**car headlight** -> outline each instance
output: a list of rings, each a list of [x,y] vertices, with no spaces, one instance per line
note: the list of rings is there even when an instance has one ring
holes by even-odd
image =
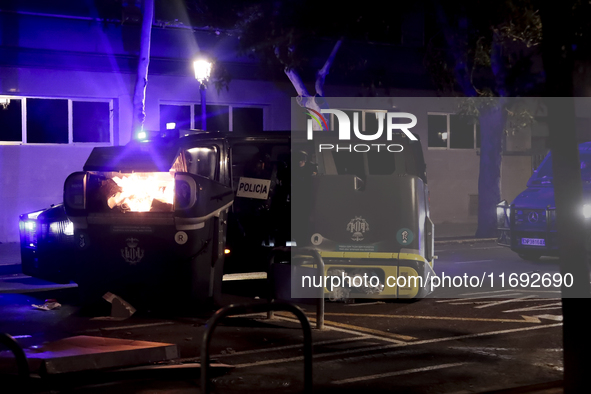
[[[73,236],[74,234],[74,227],[73,223],[69,220],[64,220],[66,221],[59,221],[50,223],[49,231],[51,235],[58,236],[62,234],[68,236]]]
[[[585,204],[583,207],[583,215],[585,219],[587,219],[591,218],[591,204]]]
[[[37,220],[30,220],[32,219],[26,220],[20,220],[19,225],[22,238],[24,240],[25,244],[28,248],[35,248],[37,244]]]
[[[502,200],[496,207],[497,224],[497,228],[508,228],[508,226],[510,215],[510,206],[508,205],[506,200]]]

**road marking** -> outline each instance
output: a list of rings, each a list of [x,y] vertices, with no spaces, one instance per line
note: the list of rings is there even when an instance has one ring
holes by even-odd
[[[513,347],[509,348],[499,347],[465,347],[458,346],[456,347],[450,347],[450,349],[467,350],[491,351],[497,352],[501,351],[502,352],[522,352],[524,348],[517,348]],[[563,352],[563,348],[553,348],[539,349],[539,348],[535,351],[554,352]]]
[[[523,308],[504,311],[503,310],[504,313],[519,312],[527,312],[532,311],[545,310],[562,309],[562,303],[560,302],[555,302],[557,303],[552,303],[543,305],[539,305],[530,307]]]
[[[554,315],[547,314],[543,315],[538,315],[535,317],[540,318],[541,318],[558,321],[563,321],[563,316],[561,315]]]
[[[516,289],[503,289],[505,290],[485,291],[481,291],[477,292],[467,293],[460,294],[460,296],[483,295],[481,294],[494,294],[512,292],[516,291]],[[560,291],[558,290],[535,290],[523,289],[519,289],[519,293],[516,294],[518,295],[521,293],[560,293]],[[510,296],[506,294],[502,294],[501,296],[505,295]]]
[[[468,261],[454,262],[457,264],[462,264],[477,263],[486,262],[495,261],[493,260],[476,260],[474,261]]]
[[[267,273],[265,272],[250,272],[246,273],[242,273],[228,274],[223,275],[223,281],[249,280],[260,279],[267,279]]]
[[[166,322],[149,323],[145,324],[130,325],[124,326],[110,327],[106,327],[94,329],[92,329],[81,331],[84,332],[90,332],[109,331],[116,330],[129,329],[140,328],[173,324],[175,323],[171,321]]]
[[[504,247],[498,246],[494,246],[490,247],[478,247],[474,248],[474,247],[469,248],[465,248],[445,249],[436,249],[435,253],[448,252],[458,251],[462,251],[471,250],[469,251],[475,250],[479,250],[498,249],[504,249]]]
[[[482,304],[486,304],[492,301],[473,301],[471,302],[463,302],[451,303],[448,305],[467,305]],[[512,302],[523,302],[540,301],[544,301],[544,299],[536,298],[535,300],[529,299],[513,299],[514,301]]]
[[[522,319],[509,319],[487,318],[473,318],[455,317],[443,316],[403,315],[393,315],[371,314],[362,314],[340,313],[330,313],[325,313],[326,316],[342,316],[357,317],[380,318],[399,318],[412,319],[435,320],[469,321],[513,323],[541,323],[540,320],[535,317],[527,316],[522,316]]]
[[[380,301],[375,301],[377,302],[362,303],[348,304],[344,304],[345,307],[350,307],[363,306],[380,304],[384,304],[386,302]]]
[[[358,377],[332,381],[332,383],[337,384],[343,384],[363,381],[382,378],[402,375],[421,372],[432,371],[442,369],[455,367],[465,365],[469,363],[450,363],[448,364],[444,364],[426,367],[405,370],[372,375]]]
[[[324,323],[332,328],[337,328],[351,330],[355,333],[359,335],[360,332],[363,333],[374,335],[383,340],[385,337],[397,340],[397,342],[404,341],[411,341],[417,339],[417,338],[410,336],[404,335],[363,327],[348,324],[339,322],[329,321],[325,320]],[[349,314],[342,314],[347,316],[363,316],[365,315]],[[334,315],[336,316],[340,314],[332,313],[325,313],[325,315]],[[308,317],[311,322],[315,322],[316,318]],[[286,316],[281,313],[278,313],[279,316],[284,317]],[[311,312],[306,314],[311,315]]]
[[[497,298],[513,296],[518,296],[521,294],[519,293],[511,293],[509,294],[495,295],[493,296],[487,295],[475,297],[467,298],[458,298],[439,300],[435,301],[438,303],[447,303],[460,302],[464,302],[472,300],[477,300],[493,298]]]
[[[518,297],[520,298],[511,299],[500,301],[492,301],[487,303],[483,305],[476,306],[475,309],[480,309],[488,307],[500,305],[512,302],[519,302],[523,300],[532,300],[530,299],[537,297],[534,295],[527,295],[529,296]]]
[[[261,349],[256,349],[236,352],[232,353],[211,355],[210,358],[228,357],[233,356],[254,354],[284,350],[298,348],[300,348],[304,345],[300,344],[295,345],[288,345],[269,348]],[[319,346],[333,344],[344,343],[363,340],[372,339],[368,336],[363,336],[365,335],[357,337],[323,341],[313,343],[313,346]]]
[[[562,367],[550,364],[548,364],[534,363],[533,366],[544,368],[547,368],[561,372],[564,372],[564,368]]]
[[[371,335],[371,333],[362,333],[357,329],[363,329],[363,327],[351,326],[349,327],[355,327],[355,329],[347,329],[336,325],[331,327],[327,325],[326,328],[336,331],[359,336],[364,339],[376,339],[385,342],[389,342],[399,344],[406,343],[398,339],[400,335],[392,333],[374,330],[376,335]],[[276,312],[274,318],[294,323],[301,323],[296,319],[289,316],[293,315],[280,312]],[[267,321],[266,313],[257,313],[255,314],[233,316],[229,316],[229,318],[238,317],[245,317],[247,316]],[[316,322],[316,319],[312,317],[307,318],[312,322]],[[386,338],[381,335],[388,334],[393,338]],[[403,336],[406,338],[416,339],[416,338],[408,336]],[[312,315],[312,313],[307,313],[308,315]],[[324,323],[333,323],[335,322],[326,322]]]
[[[448,348],[457,350],[466,351],[472,353],[498,358],[500,359],[511,360],[515,359],[514,356],[498,354],[498,348],[493,348],[473,347],[452,347]]]
[[[352,349],[343,351],[314,355],[313,358],[318,359],[365,352],[387,350],[384,354],[389,353],[390,348],[393,352],[395,348],[419,345],[446,342],[458,340],[469,339],[485,336],[499,335],[518,332],[557,327],[562,326],[562,322],[540,326],[532,326],[524,328],[511,329],[496,331],[473,334],[468,334],[451,337],[438,338],[398,344],[392,344],[379,346],[369,347],[361,349]],[[235,368],[244,368],[263,365],[274,364],[303,360],[303,356],[261,361],[234,365]],[[329,363],[331,360],[327,360]]]

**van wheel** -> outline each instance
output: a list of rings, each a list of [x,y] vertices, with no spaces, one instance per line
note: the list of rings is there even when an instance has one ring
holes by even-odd
[[[541,255],[533,253],[520,253],[519,256],[521,258],[528,261],[536,261],[540,260],[541,256]]]

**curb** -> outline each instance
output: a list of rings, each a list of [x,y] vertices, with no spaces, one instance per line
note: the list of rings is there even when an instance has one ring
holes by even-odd
[[[449,239],[444,239],[436,240],[435,239],[434,244],[438,244],[457,243],[471,243],[484,242],[497,241],[497,238],[451,238]]]

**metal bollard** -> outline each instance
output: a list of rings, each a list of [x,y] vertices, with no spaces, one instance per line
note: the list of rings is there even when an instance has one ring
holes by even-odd
[[[228,316],[233,316],[254,313],[258,313],[272,311],[285,311],[293,313],[300,321],[304,334],[304,343],[303,347],[304,353],[304,392],[311,392],[313,387],[312,362],[312,341],[311,328],[308,320],[303,312],[293,304],[281,302],[264,304],[246,304],[230,305],[220,309],[208,320],[202,342],[201,353],[201,393],[206,394],[210,393],[209,368],[209,358],[210,354],[209,349],[213,332],[221,320]]]

